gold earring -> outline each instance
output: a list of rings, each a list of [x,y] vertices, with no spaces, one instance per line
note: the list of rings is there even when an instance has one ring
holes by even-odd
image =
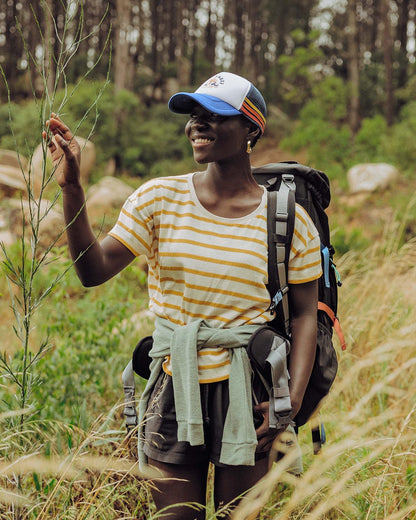
[[[247,148],[246,150],[247,154],[251,154],[252,152],[251,143],[250,139],[247,143]]]

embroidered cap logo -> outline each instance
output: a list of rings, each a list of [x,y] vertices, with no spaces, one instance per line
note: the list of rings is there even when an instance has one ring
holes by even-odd
[[[207,80],[203,85],[204,87],[213,88],[218,87],[224,84],[225,83],[225,79],[220,75],[216,75]]]

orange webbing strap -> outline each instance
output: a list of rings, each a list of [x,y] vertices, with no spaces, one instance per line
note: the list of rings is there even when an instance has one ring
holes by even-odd
[[[318,304],[318,310],[324,311],[328,316],[331,320],[333,324],[333,326],[338,336],[341,346],[342,350],[346,350],[346,344],[343,332],[339,321],[334,312],[329,306],[324,303],[319,301]]]

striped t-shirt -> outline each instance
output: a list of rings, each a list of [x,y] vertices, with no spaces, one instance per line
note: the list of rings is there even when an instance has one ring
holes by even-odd
[[[110,235],[120,241],[135,255],[146,255],[149,267],[148,276],[149,306],[153,313],[179,325],[185,325],[196,319],[203,319],[212,327],[233,327],[245,324],[262,324],[272,319],[269,312],[270,298],[266,285],[268,276],[267,263],[267,194],[265,189],[260,204],[251,214],[236,218],[227,218],[214,215],[205,209],[196,196],[193,181],[193,173],[179,176],[159,178],[146,182],[128,198]],[[295,226],[289,259],[288,283],[293,285],[318,279],[321,274],[320,243],[318,233],[306,211],[296,204]],[[198,352],[199,372],[199,381],[203,383],[228,379],[230,359],[228,349],[202,349]],[[169,358],[164,364],[164,371],[170,372]]]

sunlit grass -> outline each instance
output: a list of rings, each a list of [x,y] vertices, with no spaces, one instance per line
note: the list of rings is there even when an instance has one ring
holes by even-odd
[[[233,516],[235,520],[251,519],[262,504],[268,503],[266,518],[282,519],[395,519],[416,518],[416,385],[414,376],[416,361],[416,287],[415,250],[416,244],[413,240],[397,250],[389,249],[388,244],[376,244],[365,253],[349,254],[338,262],[339,269],[349,273],[340,292],[340,314],[344,329],[347,334],[348,350],[339,354],[339,376],[321,412],[327,429],[328,441],[319,456],[313,456],[304,431],[300,435],[307,464],[305,474],[299,480],[286,473],[284,464],[278,464],[260,485],[243,502]],[[282,496],[276,496],[276,488],[281,481],[288,485]],[[270,506],[270,499],[280,503],[280,507]]]

